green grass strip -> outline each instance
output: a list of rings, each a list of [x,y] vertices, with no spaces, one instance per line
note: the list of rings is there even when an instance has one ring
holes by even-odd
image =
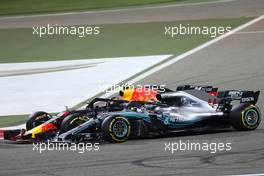
[[[6,127],[18,125],[25,123],[28,118],[28,115],[14,115],[10,116],[0,116],[0,127]]]
[[[234,19],[219,19],[197,20],[184,21],[166,22],[135,23],[133,24],[114,24],[100,25],[100,35],[94,36],[87,36],[81,39],[77,36],[61,35],[45,36],[41,38],[36,35],[32,35],[32,28],[10,29],[0,29],[0,63],[39,61],[64,60],[99,58],[131,56],[157,55],[168,54],[178,55],[203,43],[212,39],[209,35],[180,35],[173,38],[164,35],[164,26],[176,26],[180,24],[194,26],[225,26],[223,27],[230,26],[234,28],[250,20],[252,18],[238,18]]]

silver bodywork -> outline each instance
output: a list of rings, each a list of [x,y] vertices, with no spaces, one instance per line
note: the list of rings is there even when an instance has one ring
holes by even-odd
[[[179,92],[174,92],[166,93],[162,94],[162,98],[166,100],[169,96],[172,100],[175,100],[180,101],[180,105],[174,105],[167,107],[158,107],[154,110],[163,114],[163,116],[167,117],[168,118],[164,120],[165,123],[170,124],[192,124],[199,121],[205,120],[214,116],[221,118],[222,117],[224,113],[222,112],[218,112],[217,109],[218,104],[210,105],[208,102],[198,98],[184,91],[177,91]]]

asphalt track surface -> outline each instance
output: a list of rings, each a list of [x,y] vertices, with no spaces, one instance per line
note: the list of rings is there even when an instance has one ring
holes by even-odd
[[[48,176],[77,175],[129,175],[134,176],[138,175],[142,176],[149,175],[153,176],[174,175],[216,175],[253,174],[264,173],[263,162],[264,164],[264,140],[263,121],[257,130],[248,132],[238,132],[231,129],[226,131],[220,131],[212,133],[191,133],[187,134],[181,133],[165,138],[131,140],[121,144],[102,144],[99,151],[88,151],[82,154],[76,152],[62,151],[48,151],[40,154],[36,151],[32,151],[32,145],[20,145],[0,144],[0,175],[39,175]],[[141,83],[146,83],[165,84],[172,88],[180,84],[213,84],[223,89],[248,89],[264,91],[264,60],[263,56],[264,46],[264,34],[256,31],[263,31],[264,27],[264,19],[242,30],[242,33],[236,33],[200,51],[195,53],[164,69],[145,78]],[[232,142],[232,151],[223,151],[212,154],[208,152],[196,151],[179,151],[172,153],[164,150],[164,142],[180,142],[178,140],[194,142]],[[239,4],[239,7],[245,7],[245,9],[235,9],[238,16],[247,16],[243,12],[247,11],[252,13],[251,15],[258,16],[264,13],[264,7],[261,11],[259,7],[263,6],[264,1],[246,1],[243,0],[231,2]],[[215,4],[209,6],[224,13],[231,14],[234,9],[230,8],[224,8],[222,4]],[[264,97],[262,92],[258,104],[263,114]],[[188,7],[187,10],[196,13],[196,7]],[[210,16],[210,10],[208,7],[206,15]],[[194,8],[192,11],[188,8]]]

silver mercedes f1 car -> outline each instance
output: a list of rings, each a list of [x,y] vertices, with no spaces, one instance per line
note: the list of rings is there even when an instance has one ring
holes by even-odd
[[[257,128],[260,122],[261,118],[260,110],[256,105],[260,92],[233,90],[221,91],[216,94],[208,93],[212,87],[208,87],[202,90],[191,86],[186,86],[184,87],[178,87],[176,91],[168,92],[157,94],[157,102],[131,102],[121,111],[113,112],[109,112],[95,116],[82,124],[58,136],[57,141],[63,141],[76,142],[90,140],[106,140],[112,142],[123,142],[130,138],[146,137],[158,135],[162,135],[181,130],[185,130],[206,127],[211,127],[215,128],[224,127],[233,127],[238,130],[253,130]]]

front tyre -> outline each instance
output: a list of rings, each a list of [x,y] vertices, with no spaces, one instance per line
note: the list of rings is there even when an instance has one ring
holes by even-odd
[[[89,118],[80,114],[76,113],[74,114],[72,114],[63,119],[63,120],[60,127],[60,134],[64,133],[78,126],[87,121],[88,121]]]
[[[102,124],[102,132],[104,139],[110,142],[114,143],[118,143],[126,141],[129,137],[131,132],[131,125],[130,123],[125,117],[121,116],[113,116],[106,119],[105,120]]]
[[[46,122],[47,121],[52,118],[52,117],[49,113],[41,111],[37,111],[39,112],[36,112],[30,115],[28,121],[26,123],[26,130],[28,131]]]
[[[239,130],[254,130],[259,126],[261,119],[261,115],[258,107],[255,105],[244,104],[244,105],[238,107],[233,109],[230,115],[231,121],[232,126],[236,129]]]

